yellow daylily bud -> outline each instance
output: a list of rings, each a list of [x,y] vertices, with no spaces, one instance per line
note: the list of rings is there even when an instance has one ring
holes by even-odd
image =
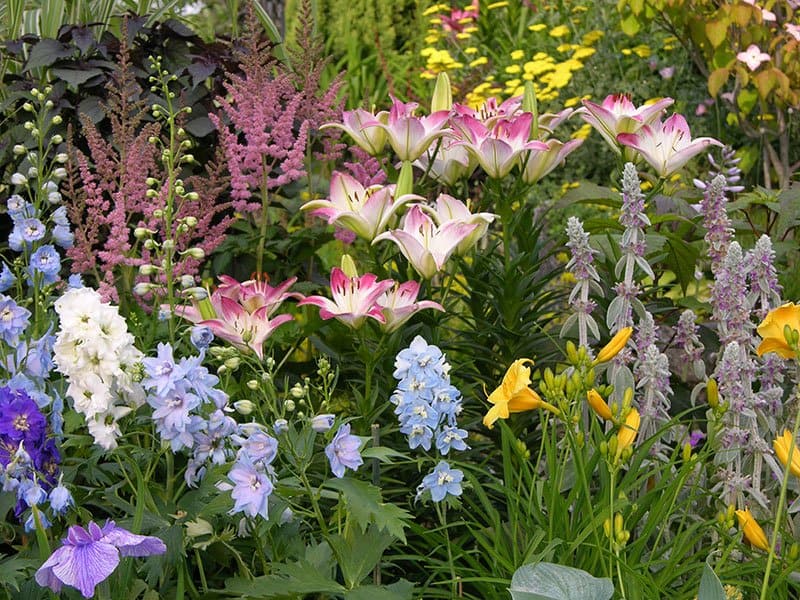
[[[622,451],[632,445],[638,432],[640,421],[640,414],[635,408],[631,408],[624,422],[620,427],[618,434],[618,438],[617,455],[621,454]]]
[[[353,259],[349,254],[344,254],[341,259],[341,269],[347,277],[351,278],[355,278],[359,277],[359,274],[357,268]]]
[[[795,339],[795,332],[800,330],[800,306],[793,303],[787,303],[769,312],[757,329],[758,334],[763,339],[756,351],[759,357],[766,353],[774,352],[785,358],[795,358],[796,342],[792,345]],[[788,328],[790,335],[785,334]]]
[[[431,104],[431,112],[434,112],[442,110],[450,110],[453,104],[451,84],[448,76],[446,72],[440,72],[437,77]]]
[[[735,512],[744,535],[744,539],[751,545],[765,551],[769,551],[769,544],[765,532],[757,522],[748,508],[743,510],[736,510]]]
[[[791,432],[786,428],[780,437],[776,438],[773,443],[773,447],[778,460],[785,466],[789,464],[790,472],[800,478],[800,450],[795,443]],[[789,456],[791,450],[791,463],[789,463]]]
[[[718,387],[717,383],[713,378],[709,378],[706,386],[707,400],[708,403],[711,408],[716,408],[719,404],[719,398]]]
[[[587,393],[587,402],[595,413],[604,420],[612,420],[613,416],[611,410],[600,394],[594,389],[590,389]]]
[[[633,331],[633,327],[625,327],[615,334],[614,336],[605,347],[600,350],[593,364],[598,364],[606,362],[613,358],[624,348],[631,336]]]

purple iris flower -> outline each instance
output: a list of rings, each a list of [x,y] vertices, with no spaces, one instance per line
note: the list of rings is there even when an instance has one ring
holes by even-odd
[[[121,556],[131,556],[140,557],[166,553],[166,545],[157,537],[137,535],[116,526],[112,520],[102,527],[91,521],[86,529],[77,525],[70,527],[61,547],[54,552],[35,574],[36,582],[41,586],[50,588],[55,592],[59,592],[63,584],[77,588],[85,598],[90,598],[94,595],[95,587],[110,576],[119,564]]]
[[[340,426],[336,434],[329,445],[326,447],[325,452],[330,464],[331,470],[337,478],[343,478],[346,467],[355,470],[364,463],[359,451],[361,444],[360,438],[350,434],[350,424],[348,423]]]

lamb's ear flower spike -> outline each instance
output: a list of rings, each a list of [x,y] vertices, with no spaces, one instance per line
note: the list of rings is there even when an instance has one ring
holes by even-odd
[[[657,173],[660,177],[665,178],[682,168],[688,161],[711,145],[722,146],[723,144],[714,138],[706,137],[692,139],[688,124],[682,115],[675,113],[664,122],[656,121],[649,125],[643,126],[636,134],[624,133],[617,135],[617,140],[620,144],[635,149]]]

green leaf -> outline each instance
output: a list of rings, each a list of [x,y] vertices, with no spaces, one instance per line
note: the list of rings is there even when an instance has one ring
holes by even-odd
[[[635,14],[632,13],[627,16],[621,19],[621,28],[624,33],[629,36],[634,36],[640,30],[641,25]]]
[[[95,68],[83,69],[53,68],[52,72],[54,76],[65,81],[76,88],[94,77],[103,75],[103,72],[99,69]]]
[[[667,262],[668,268],[674,271],[677,277],[683,291],[685,292],[687,287],[694,279],[695,266],[700,254],[698,249],[678,236],[664,233],[668,252]]]
[[[514,573],[509,591],[514,600],[609,600],[613,594],[614,590],[611,580],[607,578],[596,578],[583,570],[550,563],[542,562],[540,563],[523,565]]]
[[[727,36],[728,24],[725,20],[717,20],[715,21],[710,21],[705,24],[705,33],[713,48],[720,46]]]
[[[711,97],[716,97],[719,91],[725,84],[729,78],[730,70],[724,67],[717,69],[710,74],[708,80],[708,90]]]
[[[362,529],[366,530],[369,524],[374,524],[380,529],[384,529],[396,538],[405,543],[404,528],[411,514],[395,505],[383,502],[380,489],[368,483],[348,478],[341,479],[331,479],[325,482],[323,486],[340,492],[344,495],[348,511]]]
[[[392,535],[380,532],[377,527],[373,526],[362,532],[357,528],[351,526],[344,535],[336,535],[328,537],[328,542],[336,557],[347,587],[352,589],[361,583],[380,561],[384,551],[390,546],[395,539]]]
[[[347,592],[344,597],[345,600],[412,600],[414,585],[404,579],[387,586],[364,585]]]
[[[409,460],[408,455],[402,452],[397,451],[391,448],[381,446],[366,448],[361,452],[362,458],[377,458],[380,462],[388,464],[393,464],[398,461],[392,460],[395,459]]]
[[[706,561],[700,583],[697,600],[726,600],[727,596],[719,579],[711,567]]]
[[[34,559],[21,558],[17,556],[6,558],[0,555],[0,589],[9,588],[19,592],[19,584],[28,581],[31,577],[29,572],[37,567],[41,562]]]
[[[237,594],[243,597],[254,598],[271,598],[289,595],[308,594],[342,594],[346,589],[321,571],[317,566],[305,561],[289,564],[273,563],[274,574],[266,576],[257,577],[251,580],[239,579],[230,579],[226,581],[225,592],[230,595]]]

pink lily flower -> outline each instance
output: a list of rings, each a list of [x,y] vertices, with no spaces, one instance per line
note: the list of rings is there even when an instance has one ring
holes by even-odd
[[[279,326],[293,319],[292,315],[279,315],[271,319],[269,318],[287,298],[303,299],[303,294],[287,292],[289,288],[296,282],[297,278],[290,278],[274,288],[262,280],[251,280],[241,283],[228,275],[220,275],[220,286],[210,296],[201,312],[200,304],[196,302],[191,306],[182,306],[174,308],[176,314],[198,325],[208,326],[216,336],[241,349],[251,348],[259,358],[263,359],[263,344]],[[201,313],[205,312],[212,317],[208,318]]]
[[[292,315],[282,314],[270,319],[268,313],[270,308],[267,304],[250,313],[242,304],[224,296],[220,296],[219,301],[220,310],[217,314],[217,318],[199,321],[198,325],[208,326],[216,337],[220,338],[243,350],[249,348],[255,352],[259,359],[263,359],[263,344],[279,326],[294,319]]]
[[[452,186],[462,178],[469,177],[478,165],[477,161],[471,156],[463,146],[459,144],[457,139],[448,135],[442,138],[442,143],[434,149],[430,148],[413,164],[428,173],[436,180],[448,186]]]
[[[446,125],[450,112],[446,110],[437,111],[425,117],[415,117],[413,113],[419,105],[415,102],[405,103],[399,101],[393,97],[393,106],[389,112],[388,121],[384,123],[377,119],[364,123],[363,127],[379,127],[385,131],[390,144],[401,161],[413,161],[419,158],[429,147],[433,141],[449,132]]]
[[[543,142],[545,146],[545,150],[532,149],[522,156],[522,180],[529,185],[537,182],[553,170],[565,160],[566,156],[573,151],[583,143],[584,139],[577,139],[571,140],[565,143],[555,139],[548,139]]]
[[[621,154],[617,136],[623,133],[635,133],[642,127],[656,120],[665,108],[673,104],[674,100],[670,98],[665,98],[653,104],[636,107],[627,95],[621,94],[607,96],[600,105],[587,100],[582,100],[587,112],[581,114],[582,118],[598,131],[605,140],[617,154]]]
[[[548,150],[547,145],[537,140],[529,141],[533,116],[531,113],[523,113],[511,119],[498,119],[490,129],[484,122],[468,116],[455,117],[452,122],[462,139],[461,143],[476,159],[489,177],[497,179],[505,177],[518,162],[519,157],[527,150]]]
[[[333,300],[320,296],[309,296],[297,304],[300,305],[312,304],[320,308],[320,317],[325,320],[335,318],[354,329],[360,327],[367,317],[372,318],[383,324],[386,322],[382,307],[377,304],[377,299],[396,283],[392,280],[384,280],[378,281],[376,275],[368,273],[357,277],[348,277],[339,267],[333,267],[331,274],[331,291]]]
[[[586,111],[583,108],[576,110],[572,108],[567,108],[557,113],[546,113],[540,114],[538,118],[539,138],[541,140],[546,141],[547,137],[552,134],[557,127],[575,114],[581,114]]]
[[[467,116],[482,121],[488,128],[497,120],[503,118],[510,119],[520,111],[522,103],[522,94],[508,99],[499,104],[495,97],[488,98],[480,108],[474,109],[466,105],[455,103],[453,105],[453,116]]]
[[[489,226],[498,215],[491,213],[471,213],[468,206],[463,202],[447,194],[441,194],[437,197],[435,209],[422,206],[435,220],[440,227],[452,222],[471,225],[476,224],[476,228],[457,245],[456,254],[462,255],[469,251],[487,231]]]
[[[737,54],[737,60],[745,63],[751,71],[757,70],[762,63],[771,60],[771,56],[769,54],[762,52],[758,46],[752,43],[746,50]]]
[[[465,239],[478,227],[477,223],[470,224],[453,221],[448,222],[438,228],[434,222],[422,209],[419,205],[413,205],[406,215],[402,229],[386,232],[376,237],[372,244],[380,240],[387,239],[394,242],[413,267],[423,278],[428,279],[441,270],[449,257],[456,249],[460,242]]]
[[[692,139],[688,125],[685,119],[682,115],[676,113],[663,122],[657,121],[649,125],[643,126],[637,134],[623,133],[618,135],[618,140],[621,144],[635,149],[656,172],[662,177],[666,177],[680,169],[692,158],[710,145],[722,146],[722,143],[713,138],[707,137]]]
[[[423,198],[409,193],[394,199],[395,185],[384,186],[376,185],[366,188],[354,178],[346,174],[334,172],[331,179],[330,195],[328,199],[313,200],[304,204],[301,210],[312,210],[312,215],[326,218],[329,224],[333,224],[351,231],[370,242],[380,233],[384,231],[398,210],[409,201]]]
[[[381,308],[385,321],[383,327],[387,333],[396,330],[412,316],[421,310],[432,309],[444,312],[444,308],[439,303],[428,300],[417,302],[420,285],[417,281],[409,281],[399,285],[395,284],[393,288],[383,294],[377,299],[377,303]]]
[[[342,130],[350,136],[356,144],[372,156],[377,156],[382,152],[386,142],[386,132],[374,123],[388,123],[388,111],[381,111],[377,114],[361,109],[356,109],[352,111],[344,111],[342,117],[342,123],[327,123],[320,128],[337,128]]]

